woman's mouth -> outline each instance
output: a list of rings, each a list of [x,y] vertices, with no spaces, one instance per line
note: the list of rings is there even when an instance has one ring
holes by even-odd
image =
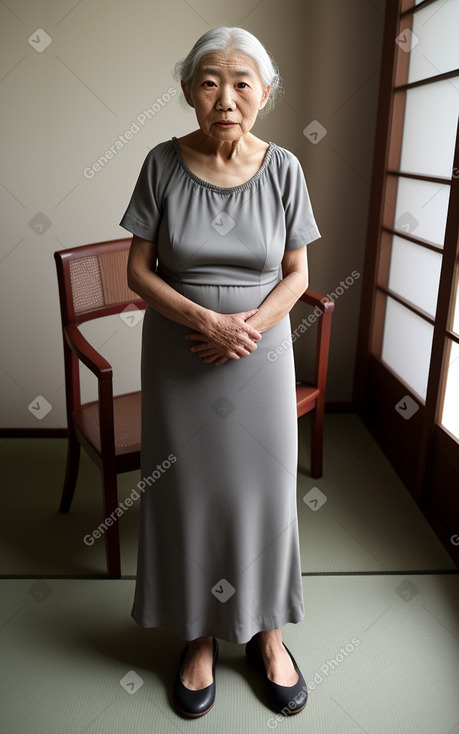
[[[228,128],[236,126],[237,123],[229,121],[219,121],[215,123],[218,126],[224,128]]]

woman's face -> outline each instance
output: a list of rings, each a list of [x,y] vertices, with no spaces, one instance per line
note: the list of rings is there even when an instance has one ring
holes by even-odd
[[[220,52],[213,52],[202,57],[189,93],[184,90],[188,101],[194,108],[199,126],[204,133],[221,142],[233,142],[248,132],[253,127],[259,110],[265,105],[269,95],[270,87],[264,89],[255,61],[248,55],[238,52],[231,52],[227,54]]]

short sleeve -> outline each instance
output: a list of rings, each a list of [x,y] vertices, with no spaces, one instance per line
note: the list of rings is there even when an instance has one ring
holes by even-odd
[[[161,208],[159,204],[158,183],[160,172],[160,165],[156,149],[152,149],[147,156],[143,164],[127,209],[120,222],[122,227],[143,239],[153,242],[157,242],[158,231],[162,216]]]
[[[321,237],[315,220],[303,171],[298,160],[294,155],[290,154],[285,164],[287,169],[283,178],[283,199],[286,229],[286,250],[294,250],[309,244]]]

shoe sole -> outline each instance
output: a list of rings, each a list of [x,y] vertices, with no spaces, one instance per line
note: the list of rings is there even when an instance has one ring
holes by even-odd
[[[266,699],[269,703],[271,708],[278,713],[282,713],[285,717],[291,716],[299,713],[304,710],[307,704],[308,700],[308,698],[302,707],[301,708],[292,710],[287,707],[280,708],[273,704],[267,696]],[[289,712],[285,713],[285,711],[287,708]]]
[[[185,717],[191,719],[193,719],[200,718],[208,713],[214,706],[215,701],[208,709],[201,713],[195,714],[186,712],[181,709],[176,705],[177,710]]]

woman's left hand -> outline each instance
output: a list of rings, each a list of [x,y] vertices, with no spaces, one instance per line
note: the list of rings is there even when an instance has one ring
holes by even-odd
[[[217,366],[222,364],[229,360],[229,358],[223,355],[216,350],[212,345],[208,344],[202,344],[191,348],[191,350],[199,356],[204,362],[208,363],[212,363]]]
[[[224,355],[213,345],[208,342],[202,342],[191,347],[191,351],[196,354],[207,363],[212,363],[217,366],[223,364],[230,359]],[[200,337],[204,340],[206,335],[196,333],[190,338],[196,338]]]

